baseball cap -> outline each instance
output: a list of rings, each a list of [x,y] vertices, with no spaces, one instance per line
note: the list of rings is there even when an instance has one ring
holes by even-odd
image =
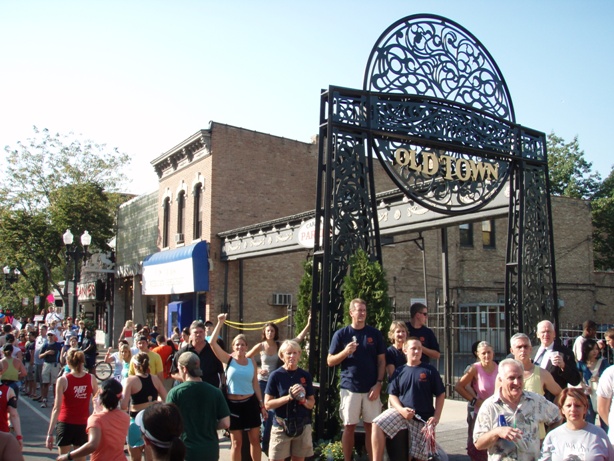
[[[178,364],[187,368],[189,375],[196,377],[202,376],[202,371],[200,367],[200,359],[196,354],[192,352],[186,351],[181,354],[178,360]]]

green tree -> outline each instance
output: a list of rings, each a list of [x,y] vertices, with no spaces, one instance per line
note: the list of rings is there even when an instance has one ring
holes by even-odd
[[[547,144],[549,175],[551,191],[552,195],[587,199],[591,199],[598,190],[601,182],[599,173],[592,172],[592,164],[585,159],[584,151],[580,148],[577,136],[570,142],[566,143],[564,139],[551,132],[547,137]]]
[[[106,146],[70,133],[66,135],[52,134],[46,129],[40,130],[34,127],[34,135],[24,142],[18,142],[15,148],[6,147],[6,168],[1,171],[0,192],[0,260],[4,265],[17,266],[22,273],[22,279],[15,290],[16,298],[33,298],[36,294],[41,297],[40,308],[44,307],[46,297],[52,285],[59,290],[58,281],[65,279],[66,265],[62,234],[69,227],[78,239],[85,229],[92,235],[92,251],[108,249],[107,243],[114,233],[114,220],[117,206],[128,197],[116,192],[126,179],[122,172],[129,161],[128,156]],[[29,315],[35,310],[29,306],[22,314]]]
[[[304,271],[299,285],[297,303],[297,308],[294,319],[295,329],[295,333],[302,331],[307,322],[311,308],[311,302],[313,279],[312,275],[313,261],[312,259],[308,259],[303,264]],[[302,354],[300,365],[303,369],[308,369],[308,354]],[[313,349],[311,345],[318,343],[318,338],[313,338],[309,337],[308,341],[309,345],[309,350]]]
[[[344,302],[344,320],[346,324],[350,324],[349,307],[350,301],[355,298],[360,298],[366,301],[367,307],[367,324],[376,327],[385,335],[392,320],[391,312],[392,308],[388,294],[388,284],[385,277],[385,272],[379,262],[371,260],[364,250],[360,249],[349,260],[349,272],[344,278],[343,290]]]

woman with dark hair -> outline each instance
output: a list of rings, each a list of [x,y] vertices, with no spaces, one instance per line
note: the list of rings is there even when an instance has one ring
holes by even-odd
[[[596,392],[599,379],[602,373],[609,365],[608,361],[599,357],[600,351],[597,341],[588,337],[582,344],[581,348],[582,354],[582,358],[578,363],[578,368],[583,377],[580,386],[589,397],[588,406],[588,411],[586,417],[586,421],[593,424],[595,423],[597,412],[597,394]],[[602,420],[601,427],[605,430],[609,429]]]
[[[603,429],[585,421],[589,405],[589,400],[582,390],[578,388],[564,388],[558,397],[557,403],[566,422],[547,434],[543,443],[540,461],[559,461],[581,459],[596,461],[614,460],[614,451],[607,434]]]
[[[57,461],[63,461],[84,457],[91,454],[91,461],[125,461],[124,444],[130,422],[129,416],[118,408],[122,393],[122,385],[115,379],[109,379],[101,384],[98,400],[103,407],[96,410],[88,419],[87,424],[88,442],[77,449],[57,457]]]
[[[180,437],[183,431],[183,423],[179,409],[174,404],[160,403],[155,403],[139,413],[136,418],[135,424],[139,427],[146,444],[149,447],[152,454],[152,461],[183,461],[185,457],[185,446]]]
[[[283,363],[278,354],[280,346],[278,326],[274,323],[269,322],[264,325],[261,335],[261,341],[252,348],[246,355],[249,358],[257,356],[256,362],[259,363],[258,374],[258,381],[262,395],[264,395],[270,373],[281,367]],[[273,411],[269,411],[267,420],[263,423],[262,446],[262,450],[266,453],[268,453],[269,442],[272,424]],[[310,316],[304,328],[294,340],[300,344],[305,338],[308,332],[310,324]]]
[[[11,387],[14,391],[17,398],[19,397],[19,381],[27,375],[27,371],[21,359],[13,357],[14,346],[10,344],[6,344],[3,348],[4,356],[0,362],[0,372],[3,383]]]
[[[143,451],[145,451],[147,460],[151,460],[151,455],[149,450],[141,436],[141,432],[135,422],[135,418],[139,412],[154,404],[160,398],[163,402],[166,398],[167,392],[159,378],[155,375],[150,374],[149,355],[145,352],[141,352],[131,358],[136,374],[133,376],[129,376],[124,385],[124,392],[121,404],[122,411],[130,410],[130,426],[127,441],[129,448],[130,456],[133,461],[140,461],[142,456]]]
[[[55,390],[55,400],[49,424],[46,442],[47,449],[52,449],[54,440],[53,432],[55,427],[57,434],[57,444],[60,455],[69,454],[71,450],[84,445],[88,439],[86,430],[89,414],[89,404],[92,397],[98,390],[97,380],[84,369],[85,357],[82,351],[74,349],[70,349],[67,354],[67,363],[70,368],[70,372],[58,378]],[[85,456],[73,459],[85,460]]]

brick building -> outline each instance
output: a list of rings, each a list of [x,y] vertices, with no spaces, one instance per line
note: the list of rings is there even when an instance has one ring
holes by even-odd
[[[220,264],[220,232],[312,208],[315,194],[317,161],[317,146],[213,122],[207,129],[199,131],[151,162],[159,178],[159,189],[155,197],[156,233],[152,241],[150,232],[142,237],[151,241],[140,248],[155,246],[155,252],[147,255],[132,250],[131,258],[119,256],[118,266],[123,268],[124,277],[117,282],[123,293],[123,316],[118,312],[115,328],[120,328],[124,319],[134,318],[135,322],[155,323],[168,332],[169,307],[190,318],[214,318],[219,312],[228,311],[233,319],[248,322],[268,320],[270,312],[265,292],[277,289],[287,291],[294,286],[294,264],[284,257],[264,267],[250,262],[228,265]],[[243,279],[245,272],[254,270],[274,275],[275,281],[261,283]],[[129,205],[120,210],[120,222],[126,222],[121,213],[128,214]],[[141,208],[142,213],[151,215],[152,206]],[[124,226],[120,226],[119,232],[129,230]],[[143,298],[136,293],[140,287]],[[131,304],[134,308],[132,314],[128,308]],[[142,263],[142,270],[135,269]]]
[[[317,166],[317,146],[212,122],[208,129],[199,131],[151,162],[159,178],[159,190],[143,199],[141,224],[147,224],[140,237],[150,241],[122,260],[121,233],[128,227],[120,225],[118,236],[118,268],[124,267],[124,277],[119,282],[124,313],[118,304],[115,329],[122,327],[124,319],[133,318],[136,322],[155,323],[166,330],[170,304],[188,302],[196,317],[214,319],[219,312],[228,312],[230,319],[248,323],[266,321],[286,316],[288,304],[295,305],[302,267],[309,250],[296,243],[298,231],[313,215]],[[464,351],[472,339],[499,332],[503,320],[506,242],[507,238],[507,199],[503,196],[499,204],[485,214],[467,215],[467,223],[448,225],[450,299],[454,313],[454,326],[463,332],[455,340],[455,349]],[[384,264],[397,317],[406,319],[412,301],[425,299],[433,312],[430,325],[440,327],[442,276],[440,226],[446,226],[446,220],[430,219],[428,210],[420,210],[393,191],[393,183],[377,166],[376,178]],[[611,274],[593,272],[592,241],[589,203],[579,200],[554,197],[553,202],[554,233],[561,323],[579,324],[590,317],[602,324],[609,322],[609,304],[614,284]],[[140,296],[141,280],[140,263],[148,256],[164,256],[205,244],[207,290],[176,292],[172,285],[166,286],[166,292]],[[411,213],[422,216],[420,224],[402,226],[383,223]],[[291,336],[293,327],[290,319],[281,329],[282,338]],[[191,277],[171,269],[163,279]],[[122,213],[139,203],[135,201],[120,208],[120,223],[125,222]],[[250,340],[257,340],[260,331],[246,331]],[[233,247],[243,256],[232,257]],[[489,338],[496,345],[504,338]]]

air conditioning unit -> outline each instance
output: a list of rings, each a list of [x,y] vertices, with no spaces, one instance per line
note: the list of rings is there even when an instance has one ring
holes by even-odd
[[[184,234],[182,233],[179,233],[175,234],[175,242],[178,243],[183,243],[184,241]]]
[[[283,306],[287,306],[292,305],[292,294],[284,293],[273,293],[273,300],[272,304],[274,305]]]

